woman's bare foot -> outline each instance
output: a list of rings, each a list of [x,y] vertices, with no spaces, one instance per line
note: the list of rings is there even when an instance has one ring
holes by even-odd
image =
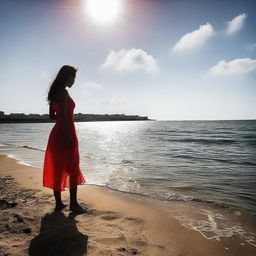
[[[78,204],[70,204],[70,211],[81,213],[89,213],[89,210],[82,207],[82,206],[77,203]],[[88,206],[86,205],[85,205],[86,207]]]
[[[56,206],[54,210],[56,211],[60,211],[66,207],[68,205],[66,205],[62,203],[58,204],[60,203],[56,204]]]

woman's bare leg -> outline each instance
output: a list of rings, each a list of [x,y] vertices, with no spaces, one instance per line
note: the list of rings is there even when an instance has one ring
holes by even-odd
[[[73,187],[75,188],[70,188],[70,209],[71,211],[84,213],[88,211],[87,210],[80,206],[77,200],[77,186]]]
[[[60,210],[66,207],[66,205],[62,203],[61,196],[61,192],[54,190],[54,194],[56,202],[56,205],[55,210]]]
[[[78,205],[77,198],[77,186],[74,188],[70,188],[70,205],[74,206],[77,205]]]

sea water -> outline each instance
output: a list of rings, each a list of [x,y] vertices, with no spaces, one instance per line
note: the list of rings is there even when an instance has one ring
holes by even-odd
[[[76,122],[75,125],[79,142],[80,166],[87,183],[110,187],[116,190],[146,195],[155,198],[162,200],[192,201],[216,204],[250,211],[256,214],[256,120],[246,120],[242,121],[115,121],[93,122]],[[20,163],[42,168],[48,137],[55,123],[11,123],[7,124],[0,124],[0,153],[18,159]]]

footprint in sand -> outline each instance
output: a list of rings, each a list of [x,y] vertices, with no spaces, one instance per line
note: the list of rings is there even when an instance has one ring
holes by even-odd
[[[121,242],[127,241],[126,240],[126,239],[124,235],[122,234],[119,235],[115,237],[107,237],[96,239],[95,241],[102,244],[108,245],[119,244]]]
[[[111,215],[106,215],[101,217],[102,219],[107,220],[113,220],[123,217],[121,215],[115,214],[109,214]]]
[[[135,217],[125,217],[126,220],[134,222],[138,224],[141,224],[145,221],[143,219]]]
[[[143,246],[141,247],[145,246],[148,246],[148,243],[144,241],[140,240],[135,240],[130,242],[132,243],[132,244],[136,246]]]

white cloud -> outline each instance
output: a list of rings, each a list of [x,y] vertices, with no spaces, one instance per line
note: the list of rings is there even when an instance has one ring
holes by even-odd
[[[241,59],[235,59],[231,61],[228,62],[224,60],[219,61],[219,63],[208,70],[208,74],[211,75],[216,76],[235,75],[240,75],[248,73],[254,71],[256,71],[256,60],[248,58],[245,58]]]
[[[159,70],[157,62],[158,62],[153,56],[147,53],[141,49],[136,49],[132,48],[134,49],[126,50],[123,49],[118,52],[117,52],[113,50],[109,53],[105,61],[105,63],[100,66],[102,69],[106,69],[111,68],[118,71],[123,72],[132,72],[140,70],[142,70],[147,73],[151,73],[153,74],[158,72]]]
[[[247,44],[246,47],[248,50],[252,50],[256,49],[256,43],[249,43],[251,44]]]
[[[231,35],[237,32],[242,29],[245,23],[245,20],[247,16],[247,14],[243,13],[233,18],[231,21],[227,22],[227,26],[226,33],[229,35]]]
[[[92,81],[90,81],[86,82],[83,86],[88,87],[98,88],[102,88],[103,86],[100,84],[96,82]]]
[[[114,97],[108,98],[102,98],[98,100],[100,104],[105,106],[108,105],[117,105],[122,106],[128,104],[132,103],[131,102],[131,100],[125,99],[127,98],[112,96]]]
[[[208,23],[204,24],[206,25],[201,25],[198,29],[186,34],[183,36],[181,38],[175,45],[172,50],[174,52],[180,52],[188,50],[193,50],[191,49],[197,48],[201,46],[210,38],[215,34],[214,29],[212,25]]]

